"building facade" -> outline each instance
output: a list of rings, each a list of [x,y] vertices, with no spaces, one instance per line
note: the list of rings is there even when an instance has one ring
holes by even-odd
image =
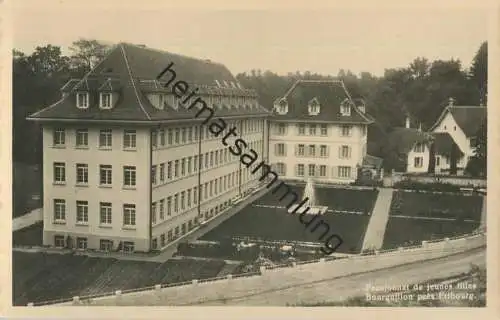
[[[133,45],[120,44],[98,65],[82,79],[72,79],[61,89],[63,99],[29,117],[43,126],[44,225],[43,244],[51,246],[128,252],[160,249],[206,220],[228,208],[233,200],[243,196],[258,184],[259,175],[253,175],[221,140],[222,135],[214,135],[202,113],[209,108],[228,124],[223,133],[233,128],[263,160],[267,160],[267,119],[269,112],[258,104],[256,92],[242,87],[225,66],[206,60],[200,60]],[[187,94],[187,86],[193,89]]]
[[[430,130],[434,135],[443,141],[441,144],[443,146],[442,150],[436,149],[436,173],[440,173],[463,174],[465,167],[474,154],[474,149],[476,136],[482,125],[486,123],[487,119],[487,106],[454,106],[454,98],[450,98],[449,103]],[[448,148],[451,142],[447,142],[443,140],[452,140],[456,147],[452,148]],[[450,138],[446,137],[448,134]]]
[[[374,121],[365,111],[363,100],[352,99],[342,81],[318,81],[298,80],[288,91],[284,96],[276,99],[273,108],[273,115],[270,119],[269,142],[269,154],[270,162],[281,178],[292,180],[304,180],[311,178],[319,182],[330,183],[350,183],[356,180],[359,168],[363,165],[363,160],[367,155],[367,127]]]

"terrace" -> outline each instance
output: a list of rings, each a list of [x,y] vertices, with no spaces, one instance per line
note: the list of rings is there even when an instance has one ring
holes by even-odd
[[[221,241],[231,239],[235,237],[247,237],[255,239],[278,241],[290,241],[313,242],[318,243],[318,235],[309,231],[298,219],[298,215],[292,216],[287,213],[284,203],[279,202],[279,195],[268,192],[267,194],[252,203],[214,229],[203,236],[200,240]],[[330,225],[332,232],[338,233],[345,242],[338,248],[337,252],[346,253],[358,253],[361,249],[364,235],[378,192],[374,190],[363,190],[322,187],[316,187],[316,198],[318,203],[328,207],[328,212],[320,217]],[[304,186],[295,186],[291,188],[302,198]]]

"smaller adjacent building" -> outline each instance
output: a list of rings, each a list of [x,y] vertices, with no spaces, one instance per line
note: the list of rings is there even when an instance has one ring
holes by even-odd
[[[394,128],[389,137],[389,149],[391,156],[389,160],[395,171],[409,173],[429,173],[459,175],[463,175],[468,162],[474,154],[474,150],[476,135],[487,120],[486,106],[453,106],[454,101],[451,97],[448,105],[428,132],[424,132],[419,128],[411,128],[410,119],[407,117],[405,127]]]
[[[436,145],[435,164],[436,172],[462,175],[468,162],[474,154],[474,149],[477,134],[481,128],[487,121],[487,106],[454,106],[454,98],[450,98],[448,106],[443,111],[435,123],[430,129],[435,138]]]

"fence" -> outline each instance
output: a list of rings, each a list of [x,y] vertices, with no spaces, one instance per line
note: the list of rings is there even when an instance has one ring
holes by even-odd
[[[395,173],[391,176],[384,177],[384,186],[391,186],[398,182],[406,180],[407,181],[430,184],[433,183],[445,183],[463,187],[470,187],[487,188],[487,180],[485,179],[462,176],[436,175],[429,175],[427,174],[423,175],[417,174],[399,173]]]
[[[75,304],[83,304],[94,299],[118,296],[123,294],[149,291],[182,286],[188,286],[218,281],[252,277],[277,272],[285,268],[295,268],[297,272],[301,270],[320,279],[326,275],[330,277],[334,276],[345,276],[356,273],[373,271],[398,265],[437,258],[482,247],[486,244],[486,233],[475,233],[435,240],[423,241],[420,245],[384,250],[375,250],[373,254],[363,255],[355,255],[341,258],[329,256],[323,258],[265,267],[261,267],[259,271],[226,276],[180,282],[126,290],[119,290],[112,293],[103,293],[79,297],[67,298],[43,302],[29,303],[28,306],[40,306],[58,304],[68,305]],[[303,268],[306,264],[308,268],[314,268],[325,272],[318,273]],[[338,263],[335,268],[331,268],[334,263]],[[371,263],[377,261],[376,266]]]

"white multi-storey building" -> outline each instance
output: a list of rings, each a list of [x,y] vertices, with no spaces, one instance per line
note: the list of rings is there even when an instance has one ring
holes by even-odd
[[[227,68],[220,64],[181,56],[138,46],[120,44],[98,65],[82,79],[70,80],[61,90],[64,97],[59,101],[28,118],[42,123],[43,131],[44,245],[85,249],[133,251],[147,251],[161,248],[186,233],[204,220],[216,215],[229,206],[235,197],[240,197],[257,184],[260,175],[253,175],[221,140],[223,135],[215,136],[200,114],[203,108],[188,108],[188,103],[194,104],[196,96],[201,98],[216,116],[225,120],[228,128],[234,127],[241,138],[267,162],[267,110],[259,105],[255,91],[243,89]],[[195,94],[184,97],[189,86]],[[157,77],[168,65],[169,69],[162,77]],[[177,83],[169,89],[175,77]]]
[[[363,101],[359,99],[352,99],[343,82],[339,80],[325,81],[299,80],[290,88],[284,96],[275,100],[272,117],[270,121],[269,146],[269,159],[275,170],[283,179],[300,180],[312,178],[319,182],[330,183],[348,183],[356,181],[358,170],[363,164],[363,160],[367,155],[367,126],[374,121],[372,117],[366,113]]]

